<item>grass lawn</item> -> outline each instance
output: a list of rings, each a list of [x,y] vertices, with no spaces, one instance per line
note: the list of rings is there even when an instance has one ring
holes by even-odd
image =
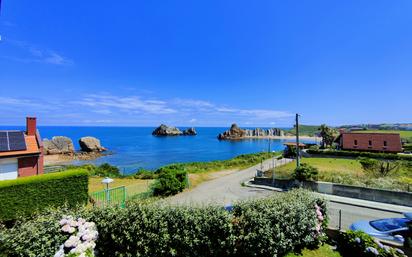
[[[337,173],[341,175],[362,176],[364,172],[361,165],[358,160],[354,159],[332,158],[302,158],[302,163],[306,163],[315,167],[318,168],[320,178],[331,175],[336,175]],[[296,166],[296,162],[292,162],[285,165],[275,168],[275,177],[280,178],[290,178]]]
[[[121,186],[126,186],[128,197],[132,197],[133,196],[147,191],[153,181],[154,180],[146,180],[130,178],[114,178],[114,182],[110,184],[110,188],[113,188]],[[105,190],[105,186],[101,182],[103,178],[101,177],[90,177],[89,180],[89,193]]]
[[[291,253],[285,256],[286,257],[341,257],[341,255],[336,251],[332,250],[330,245],[324,245],[315,250],[312,250],[304,249],[301,254]]]
[[[357,159],[333,158],[302,158],[302,163],[306,163],[315,167],[319,170],[318,179],[319,181],[323,181],[344,184],[351,185],[364,186],[376,188],[397,190],[406,191],[408,188],[408,184],[412,189],[412,170],[409,168],[403,167],[398,171],[387,177],[381,178],[374,178],[364,172],[360,163]],[[297,163],[293,162],[276,168],[274,170],[276,178],[291,178]],[[272,171],[268,171],[265,176],[272,177]]]

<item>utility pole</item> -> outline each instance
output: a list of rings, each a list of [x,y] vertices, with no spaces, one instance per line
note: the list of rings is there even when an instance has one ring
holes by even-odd
[[[300,166],[300,157],[299,140],[299,114],[296,114],[296,122],[295,126],[296,130],[296,163],[298,169]]]

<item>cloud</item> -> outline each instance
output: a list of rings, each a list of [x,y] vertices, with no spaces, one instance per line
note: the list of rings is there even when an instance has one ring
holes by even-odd
[[[118,111],[139,112],[147,113],[152,114],[169,114],[176,113],[177,111],[169,107],[166,102],[157,100],[143,100],[137,96],[124,97],[111,95],[100,95],[97,94],[93,95],[89,95],[74,103],[81,105],[92,107],[96,109],[103,108],[112,108]]]
[[[293,115],[294,114],[288,112],[282,111],[273,110],[261,109],[241,109],[222,107],[218,107],[220,108],[216,108],[216,111],[223,113],[229,113],[235,115],[245,116],[249,116],[253,117],[257,119],[274,119],[292,117]]]
[[[215,107],[215,105],[207,101],[200,100],[186,99],[177,99],[174,101],[177,105],[191,107],[203,108],[208,107],[206,108]]]
[[[161,99],[144,97],[136,95],[121,96],[107,93],[96,93],[77,96],[77,100],[70,100],[65,96],[44,97],[38,99],[30,98],[0,97],[0,112],[7,113],[10,117],[13,116],[32,114],[38,115],[49,120],[51,124],[103,124],[126,125],[148,125],[152,126],[162,122],[167,122],[175,125],[196,124],[199,126],[205,125],[210,126],[218,126],[226,124],[230,122],[236,122],[240,124],[253,124],[261,126],[277,124],[287,121],[294,115],[285,111],[265,109],[247,109],[237,108],[230,106],[224,106],[203,100],[187,99]]]
[[[60,54],[55,51],[48,49],[42,49],[23,41],[9,40],[5,42],[14,49],[15,55],[11,56],[7,55],[2,57],[15,61],[25,63],[42,63],[55,65],[62,66],[72,65],[74,62],[68,58],[67,58]]]

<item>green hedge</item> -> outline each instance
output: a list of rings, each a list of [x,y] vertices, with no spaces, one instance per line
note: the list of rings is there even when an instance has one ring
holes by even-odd
[[[48,207],[56,207],[64,205],[73,206],[81,204],[86,204],[88,199],[88,173],[81,169],[56,173],[20,178],[14,180],[0,181],[0,220],[4,221],[13,220],[21,216],[26,216],[42,210]]]
[[[309,149],[308,148],[307,153],[311,154],[330,155],[334,156],[353,157],[364,157],[380,159],[397,160],[401,160],[412,161],[412,156],[395,154],[389,153],[378,153],[370,152],[354,151],[332,150],[323,150]]]
[[[62,216],[68,214],[95,222],[99,233],[96,249],[100,256],[138,256],[142,257],[151,256],[163,257],[182,256],[189,257],[234,256],[281,256],[288,252],[311,246],[317,246],[324,237],[324,233],[318,233],[319,228],[326,228],[326,216],[321,223],[316,205],[321,208],[323,216],[326,212],[325,202],[306,190],[295,190],[264,199],[237,203],[233,207],[233,211],[227,211],[221,206],[205,206],[201,207],[181,206],[169,206],[158,202],[146,204],[138,203],[131,203],[124,208],[111,207],[76,210],[58,210],[41,215],[6,230],[0,231],[0,250],[9,253],[8,257],[23,256],[52,256],[61,243],[61,238],[57,223]]]

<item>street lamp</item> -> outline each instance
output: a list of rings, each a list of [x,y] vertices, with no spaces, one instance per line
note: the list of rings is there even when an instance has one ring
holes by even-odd
[[[106,190],[105,188],[106,194],[106,202],[109,203],[110,201],[109,186],[109,184],[113,182],[114,180],[108,177],[105,178],[101,181],[103,182],[101,183],[106,184]]]

